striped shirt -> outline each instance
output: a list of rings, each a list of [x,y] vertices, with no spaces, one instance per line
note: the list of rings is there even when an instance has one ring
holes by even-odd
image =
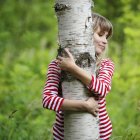
[[[109,59],[103,59],[100,65],[100,67],[98,71],[98,74],[94,75],[92,75],[92,79],[89,86],[87,86],[87,87],[91,93],[92,92],[98,96],[99,110],[99,128],[100,138],[104,140],[109,140],[110,137],[112,132],[112,125],[107,112],[106,109],[106,102],[105,98],[111,89],[111,82],[114,70],[114,66],[113,62]],[[62,96],[61,88],[60,87],[61,70],[56,61],[55,60],[50,63],[48,68],[47,79],[43,92],[43,99],[42,104],[43,102],[43,107],[48,109],[53,110],[56,112],[56,121],[53,127],[53,134],[54,140],[64,140],[64,115],[62,110],[61,112],[61,106],[64,100],[64,99]]]

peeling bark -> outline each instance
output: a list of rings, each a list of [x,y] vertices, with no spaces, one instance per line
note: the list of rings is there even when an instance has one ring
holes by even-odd
[[[93,28],[91,12],[92,2],[91,0],[77,0],[79,1],[71,0],[56,0],[55,9],[57,15],[58,21],[58,30],[59,30],[58,34],[60,47],[58,51],[58,55],[65,55],[64,51],[63,51],[65,47],[69,48],[70,52],[73,54],[76,64],[78,65],[87,71],[92,74],[95,73],[95,49],[93,45],[93,35],[92,28]],[[64,139],[67,140],[97,140],[99,136],[98,119],[98,117],[93,117],[91,114],[82,112],[71,112],[65,111],[64,114]],[[70,99],[85,100],[90,97],[88,91],[82,83],[70,74],[66,72],[62,72],[62,91],[64,98]]]

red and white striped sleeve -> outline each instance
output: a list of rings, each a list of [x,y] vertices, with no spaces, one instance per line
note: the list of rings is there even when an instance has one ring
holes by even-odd
[[[58,66],[56,62],[57,61],[53,61],[49,64],[47,76],[47,80],[45,84],[45,86],[43,92],[43,101],[42,99],[43,107],[45,108],[56,111],[56,112],[59,111],[60,111],[61,106],[63,102],[64,98],[59,97],[58,94],[60,78],[61,74],[61,70]]]
[[[94,92],[94,94],[97,94],[101,96],[99,97],[105,97],[107,93],[111,90],[111,84],[112,78],[114,71],[114,63],[109,59],[104,59],[101,63],[100,69],[99,70],[97,76],[93,75],[92,74],[92,79],[90,85],[88,87],[89,90]]]

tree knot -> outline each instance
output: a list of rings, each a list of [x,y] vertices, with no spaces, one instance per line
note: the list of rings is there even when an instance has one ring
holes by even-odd
[[[55,12],[61,12],[59,11],[69,10],[70,8],[70,6],[69,5],[61,4],[56,3],[54,7],[55,8]]]
[[[90,67],[93,62],[94,64],[94,59],[92,57],[89,52],[85,52],[85,53],[80,54],[76,61],[76,64],[81,67],[83,68],[86,67]]]

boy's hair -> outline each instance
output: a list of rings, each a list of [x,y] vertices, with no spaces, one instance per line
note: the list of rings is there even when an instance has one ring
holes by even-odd
[[[92,13],[93,27],[93,31],[96,31],[98,28],[99,26],[101,30],[101,34],[105,32],[108,32],[107,38],[111,37],[113,33],[113,27],[110,21],[104,17],[97,13]]]

